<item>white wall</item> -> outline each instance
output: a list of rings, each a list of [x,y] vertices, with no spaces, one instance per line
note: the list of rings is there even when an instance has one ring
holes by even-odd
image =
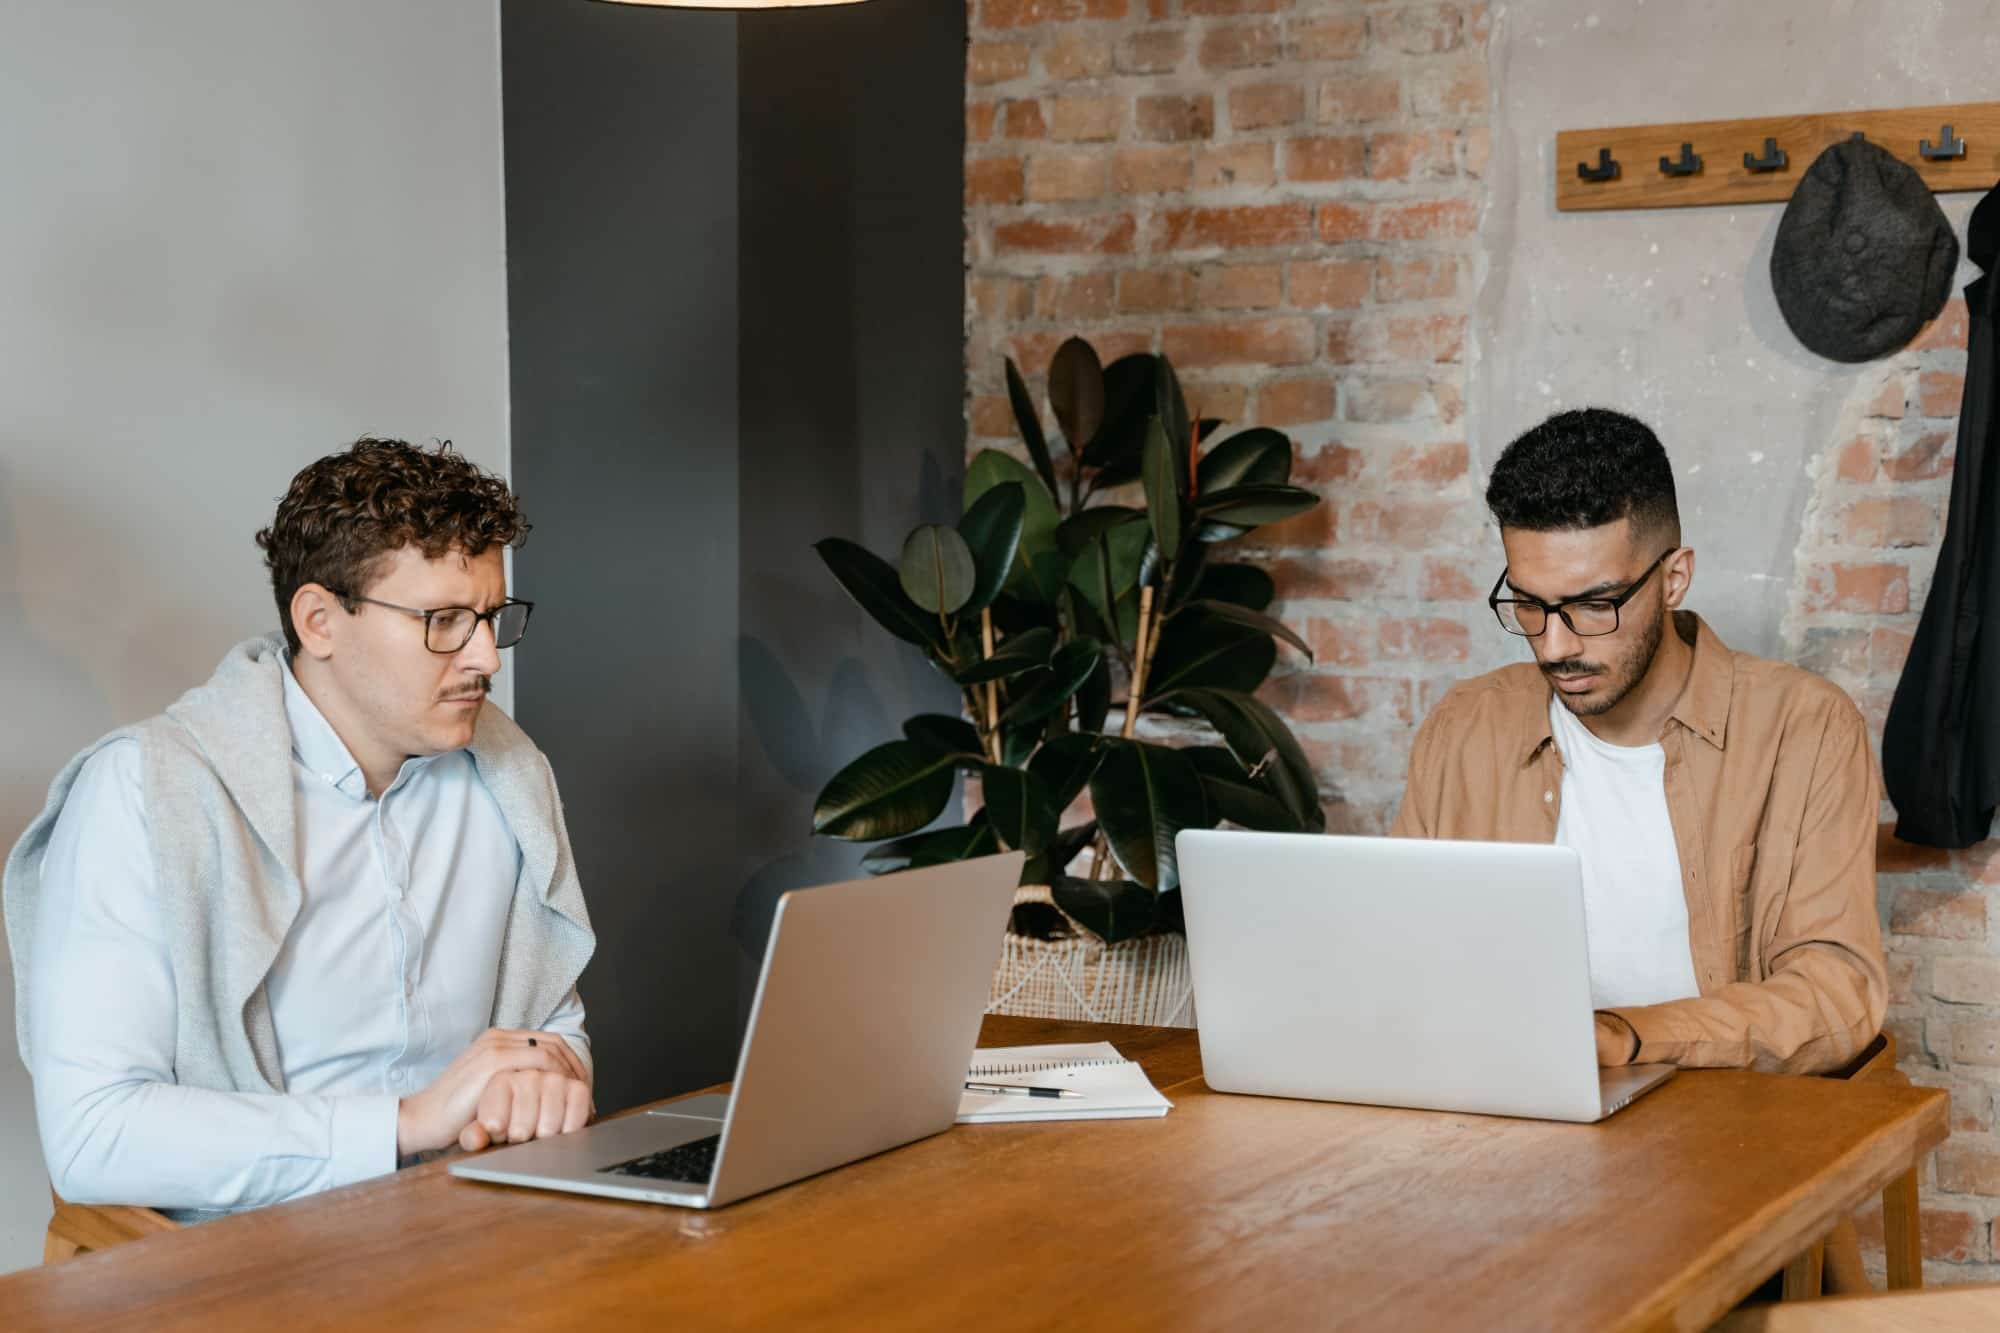
[[[1860,0],[1625,2],[1537,0],[1498,7],[1492,58],[1494,96],[1493,195],[1481,231],[1490,262],[1477,329],[1480,361],[1469,393],[1475,465],[1483,473],[1513,436],[1557,410],[1595,404],[1631,411],[1655,426],[1674,462],[1685,531],[1700,555],[1692,604],[1739,650],[1778,656],[1802,512],[1814,486],[1807,464],[1834,445],[1842,410],[1876,365],[1843,366],[1806,351],[1784,324],[1769,282],[1769,260],[1783,205],[1558,213],[1554,206],[1555,152],[1557,130],[1939,104],[1986,99],[2000,42],[1991,0],[1931,0],[1919,5]],[[1978,193],[1937,196],[1958,235]],[[1977,273],[1965,265],[1954,289]]]
[[[509,451],[496,0],[102,0],[86,5],[0,0],[0,545],[0,846],[10,846],[42,803],[48,781],[67,756],[108,729],[154,712],[207,674],[230,643],[277,624],[253,537],[298,468],[364,433],[454,440],[470,459],[505,473]],[[11,974],[0,987],[0,1272],[37,1262],[48,1205],[27,1077],[14,1053]],[[511,709],[511,682],[503,675],[496,697]]]

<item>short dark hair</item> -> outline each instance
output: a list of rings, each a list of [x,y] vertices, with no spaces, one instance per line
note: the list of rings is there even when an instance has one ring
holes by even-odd
[[[363,438],[345,451],[324,457],[297,473],[280,503],[272,525],[256,534],[255,541],[264,552],[285,637],[293,654],[301,647],[289,610],[294,593],[303,585],[316,582],[341,595],[363,595],[396,551],[413,544],[430,560],[456,549],[474,558],[496,544],[519,547],[530,528],[506,483],[457,454],[448,440],[427,451],[400,440]]]
[[[1558,413],[1515,439],[1496,462],[1485,494],[1489,508],[1500,527],[1547,531],[1593,528],[1628,517],[1636,531],[1679,531],[1679,522],[1673,473],[1664,448],[1650,427],[1628,415],[1599,407]]]

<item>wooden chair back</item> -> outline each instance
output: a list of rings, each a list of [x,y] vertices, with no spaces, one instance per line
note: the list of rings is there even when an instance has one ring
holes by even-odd
[[[104,1249],[152,1235],[180,1229],[180,1224],[151,1209],[124,1205],[89,1205],[68,1203],[51,1188],[54,1211],[46,1233],[43,1264],[57,1263],[87,1252]]]

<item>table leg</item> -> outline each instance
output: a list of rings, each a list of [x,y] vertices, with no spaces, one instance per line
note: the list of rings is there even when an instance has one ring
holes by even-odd
[[[1922,1251],[1917,1168],[1913,1168],[1891,1182],[1884,1192],[1884,1236],[1886,1253],[1888,1286],[1891,1290],[1920,1288],[1923,1284]]]
[[[1821,1296],[1824,1243],[1815,1243],[1786,1265],[1784,1270],[1782,1299],[1786,1301],[1813,1300]]]

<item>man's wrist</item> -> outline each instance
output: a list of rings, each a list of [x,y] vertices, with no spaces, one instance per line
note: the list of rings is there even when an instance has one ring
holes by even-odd
[[[396,1122],[396,1152],[399,1159],[410,1155],[419,1149],[411,1143],[414,1136],[413,1116],[408,1099],[399,1098],[397,1103]]]
[[[1610,1023],[1622,1044],[1622,1064],[1635,1063],[1641,1042],[1635,1027],[1622,1015],[1612,1010],[1601,1010],[1599,1016]]]

